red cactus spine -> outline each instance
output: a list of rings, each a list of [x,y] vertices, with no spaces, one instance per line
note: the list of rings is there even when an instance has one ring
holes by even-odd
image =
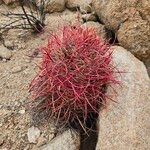
[[[38,109],[47,111],[49,116],[55,120],[60,125],[72,126],[76,128],[82,128],[85,132],[88,127],[90,128],[89,122],[94,116],[98,117],[100,107],[106,105],[107,98],[105,92],[106,87],[112,84],[116,84],[117,82],[114,75],[114,67],[112,63],[112,51],[107,43],[103,42],[93,29],[84,29],[78,26],[66,26],[60,31],[59,35],[53,35],[49,38],[47,46],[41,49],[42,55],[42,60],[39,73],[36,77],[32,82],[30,88],[31,95],[33,100],[37,102],[39,101]]]

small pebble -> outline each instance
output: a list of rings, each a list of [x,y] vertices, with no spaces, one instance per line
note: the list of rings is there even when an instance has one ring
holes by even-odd
[[[96,21],[97,19],[95,15],[91,13],[89,14],[84,14],[82,15],[82,19],[85,21]]]
[[[18,49],[25,49],[26,47],[26,45],[20,44],[18,45]]]
[[[30,59],[26,59],[24,60],[26,63],[30,63],[32,61]]]
[[[28,145],[23,149],[26,150],[30,150],[30,146]]]
[[[23,109],[19,111],[19,114],[24,114],[25,112],[25,110]]]
[[[6,60],[11,58],[12,56],[12,55],[11,51],[6,48],[7,47],[1,46],[0,47],[0,56],[2,59],[6,59]]]
[[[5,62],[8,60],[4,58],[3,57],[2,61]]]
[[[10,42],[12,41],[7,40],[6,42],[5,40],[5,45],[8,49],[13,50],[14,48],[14,43]]]
[[[39,147],[45,144],[46,144],[47,140],[45,137],[41,136],[38,140],[37,146]]]
[[[37,143],[37,139],[39,138],[40,134],[40,130],[36,127],[33,126],[29,128],[27,133],[28,139],[29,142],[32,143]]]
[[[12,73],[17,73],[21,71],[22,71],[22,67],[20,66],[14,66],[16,67],[12,68]]]
[[[54,137],[54,134],[49,134],[48,138],[50,142]]]

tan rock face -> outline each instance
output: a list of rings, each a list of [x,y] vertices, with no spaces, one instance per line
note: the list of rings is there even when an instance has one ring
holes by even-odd
[[[150,25],[147,20],[143,20],[139,18],[140,19],[130,20],[132,21],[127,21],[123,24],[122,25],[118,31],[117,34],[118,39],[121,45],[125,48],[132,52],[135,56],[144,61],[145,60],[150,59]]]
[[[68,130],[68,131],[63,132],[63,133],[55,138],[48,144],[40,148],[42,149],[39,150],[79,150],[80,146],[80,139],[78,135],[73,131]]]
[[[100,19],[105,25],[107,28],[112,30],[117,31],[117,37],[119,42],[121,46],[125,47],[126,49],[130,51],[137,57],[141,60],[145,62],[149,57],[150,59],[150,24],[149,20],[150,12],[150,1],[146,0],[139,1],[137,0],[130,0],[126,1],[118,0],[106,0],[108,1],[102,0],[93,0],[93,5],[96,12]]]
[[[150,23],[150,10],[149,12],[150,8],[150,1],[148,0],[142,0],[137,2],[139,3],[137,6],[137,8],[140,13],[140,14],[143,19],[144,20],[148,20]]]
[[[108,28],[115,30],[117,30],[117,29],[120,25],[121,24],[128,19],[130,19],[134,18],[135,14],[136,16],[138,12],[140,12],[142,13],[138,15],[140,16],[140,15],[144,17],[143,19],[149,18],[149,14],[147,10],[150,8],[150,4],[149,0],[141,0],[143,1],[133,0],[124,1],[120,0],[93,0],[93,6],[99,17],[105,24]]]
[[[121,86],[116,87],[117,95],[110,89],[108,91],[108,95],[111,95],[112,97],[117,103],[111,102],[109,106],[107,111],[102,111],[100,115],[99,130],[99,136],[96,150],[128,150],[135,149],[140,150],[149,149],[150,145],[149,144],[149,132],[150,134],[149,125],[149,119],[148,121],[150,110],[150,80],[147,73],[146,69],[142,62],[135,58],[132,54],[121,47],[114,46],[114,50],[113,60],[119,70],[126,71],[126,73],[122,73],[120,77],[118,74],[118,78],[122,82]]]
[[[121,22],[125,21],[124,20],[122,11],[124,6],[124,2],[121,3],[120,0],[106,0],[108,1],[102,0],[93,0],[93,5],[95,10],[101,21],[105,23],[106,26],[110,29],[117,29],[117,28]]]

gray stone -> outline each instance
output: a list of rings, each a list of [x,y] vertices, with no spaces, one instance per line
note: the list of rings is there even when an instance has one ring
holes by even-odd
[[[66,131],[61,134],[57,136],[51,141],[50,142],[50,143],[40,148],[40,150],[79,150],[80,144],[80,139],[78,134],[73,131],[69,130]]]
[[[29,142],[32,143],[37,143],[37,141],[40,135],[40,130],[36,127],[33,126],[29,128],[27,133],[28,139]]]
[[[36,146],[39,147],[44,146],[42,145],[46,144],[47,140],[44,136],[40,136],[38,140],[38,142]]]
[[[136,58],[129,52],[123,48],[118,46],[114,46],[113,62],[116,66],[118,70],[122,71],[124,72],[118,75],[118,79],[122,84],[114,87],[116,94],[113,89],[109,88],[107,93],[110,97],[118,103],[116,103],[111,101],[108,106],[107,111],[103,110],[100,114],[99,131],[99,136],[96,150],[148,150],[150,146],[150,140],[149,136],[150,132],[149,128],[150,100],[150,80],[147,73],[146,69],[143,63]]]

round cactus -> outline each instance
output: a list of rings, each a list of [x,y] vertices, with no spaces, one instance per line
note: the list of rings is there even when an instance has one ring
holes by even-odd
[[[31,97],[32,95],[33,102],[39,102],[36,107],[41,112],[46,110],[48,116],[61,126],[71,126],[71,127],[84,130],[86,132],[88,128],[91,128],[94,119],[98,117],[100,107],[105,107],[107,104],[107,100],[109,100],[106,95],[106,90],[109,85],[118,83],[117,82],[114,75],[115,70],[112,61],[112,51],[108,43],[102,41],[96,33],[94,29],[90,28],[84,29],[79,26],[66,26],[60,30],[59,34],[54,34],[48,39],[48,43],[46,47],[40,49],[42,53],[42,61],[39,68],[40,70],[36,77],[33,80],[30,87]]]

